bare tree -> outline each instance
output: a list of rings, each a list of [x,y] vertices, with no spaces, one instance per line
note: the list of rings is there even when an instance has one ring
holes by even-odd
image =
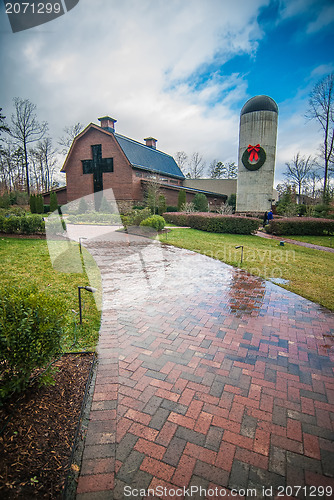
[[[56,156],[57,152],[52,144],[52,140],[49,136],[40,141],[37,145],[36,149],[31,151],[32,158],[32,162],[34,165],[35,177],[37,185],[37,191],[41,190],[48,191],[52,190],[53,184],[53,177],[57,167],[57,160]]]
[[[309,156],[306,158],[301,156],[299,151],[294,157],[292,161],[286,163],[286,171],[284,172],[284,176],[291,181],[295,183],[298,189],[298,203],[300,203],[300,196],[303,190],[306,185],[306,182],[313,167],[311,156]]]
[[[36,106],[27,99],[14,98],[15,112],[11,118],[12,124],[10,131],[11,136],[16,140],[18,145],[22,147],[24,154],[24,160],[26,176],[26,185],[28,196],[30,192],[29,175],[28,152],[28,144],[38,141],[43,137],[47,130],[48,126],[46,122],[39,123],[35,114]]]
[[[188,170],[187,177],[197,179],[195,178],[200,178],[204,172],[205,168],[205,161],[204,163],[203,158],[198,152],[194,152],[196,153],[193,153],[190,160],[188,164]]]
[[[320,123],[323,133],[322,155],[324,162],[323,197],[326,197],[328,179],[329,163],[333,157],[334,137],[334,73],[331,73],[317,83],[310,94],[308,115],[311,119],[315,119]]]
[[[62,147],[61,152],[63,154],[67,154],[67,153],[70,148],[75,137],[83,130],[84,126],[79,122],[78,122],[73,125],[64,127],[63,132],[64,130],[64,135],[58,139],[58,144]]]
[[[188,157],[184,151],[178,151],[175,155],[175,160],[182,172],[185,170],[188,158]]]
[[[151,210],[154,215],[157,210],[159,202],[159,197],[161,194],[161,182],[159,176],[153,173],[152,172],[150,176],[146,181],[145,191],[146,201],[148,206]]]

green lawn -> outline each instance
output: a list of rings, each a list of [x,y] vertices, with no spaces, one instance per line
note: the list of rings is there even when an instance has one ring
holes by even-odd
[[[160,241],[169,243],[178,247],[192,250],[244,269],[255,275],[260,276],[266,279],[273,278],[281,278],[289,280],[289,284],[281,286],[291,291],[320,304],[334,311],[334,257],[332,253],[315,250],[291,244],[279,245],[279,241],[266,239],[260,237],[247,235],[216,234],[192,229],[178,229],[172,229],[167,235],[160,235]],[[243,262],[241,266],[240,262],[241,249],[234,249],[238,245],[244,245]]]
[[[79,351],[83,349],[94,350],[97,342],[101,315],[96,306],[93,294],[82,290],[83,307],[82,311],[83,317],[83,325],[79,326],[79,316],[74,314],[72,310],[78,311],[78,286],[90,285],[86,274],[58,272],[52,266],[47,245],[45,240],[6,238],[0,238],[0,264],[1,282],[3,286],[10,285],[24,286],[25,285],[34,284],[46,294],[60,298],[63,303],[63,312],[66,319],[66,334],[63,340],[63,348],[65,352],[70,350]],[[75,336],[77,340],[76,344],[72,346]],[[88,259],[92,259],[89,254]]]

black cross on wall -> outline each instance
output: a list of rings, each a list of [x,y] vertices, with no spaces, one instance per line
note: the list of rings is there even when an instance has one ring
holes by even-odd
[[[92,145],[92,160],[82,160],[83,174],[93,174],[93,179],[94,193],[97,193],[103,190],[103,172],[113,172],[113,158],[102,158],[102,144]],[[95,196],[95,209],[98,211],[102,197]]]

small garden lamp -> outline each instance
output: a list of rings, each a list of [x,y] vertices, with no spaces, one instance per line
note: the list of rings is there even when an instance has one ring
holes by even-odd
[[[92,293],[94,293],[98,290],[97,289],[89,286],[78,286],[79,307],[79,311],[80,323],[82,326],[82,311],[81,294],[81,290],[83,289]]]
[[[241,248],[241,265],[243,261],[243,247],[244,249],[243,245],[239,245],[234,247],[236,248],[234,249],[238,249]]]
[[[79,249],[81,254],[82,252],[82,245],[81,241],[84,240],[88,239],[85,237],[79,237]]]

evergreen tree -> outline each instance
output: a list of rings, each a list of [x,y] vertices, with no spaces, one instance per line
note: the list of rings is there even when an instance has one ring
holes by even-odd
[[[58,204],[57,195],[56,193],[52,191],[50,194],[50,212],[53,212],[58,209]]]
[[[181,211],[183,206],[186,202],[186,191],[182,189],[179,191],[178,200],[178,211]]]
[[[158,204],[158,211],[159,215],[161,215],[166,212],[167,208],[166,201],[166,199],[164,195],[160,195],[159,197]]]
[[[208,201],[206,195],[205,195],[202,193],[196,193],[196,194],[193,200],[194,207],[196,211],[203,212],[207,212],[208,210]]]
[[[36,195],[30,195],[29,201],[30,207],[30,212],[32,213],[36,213]]]

